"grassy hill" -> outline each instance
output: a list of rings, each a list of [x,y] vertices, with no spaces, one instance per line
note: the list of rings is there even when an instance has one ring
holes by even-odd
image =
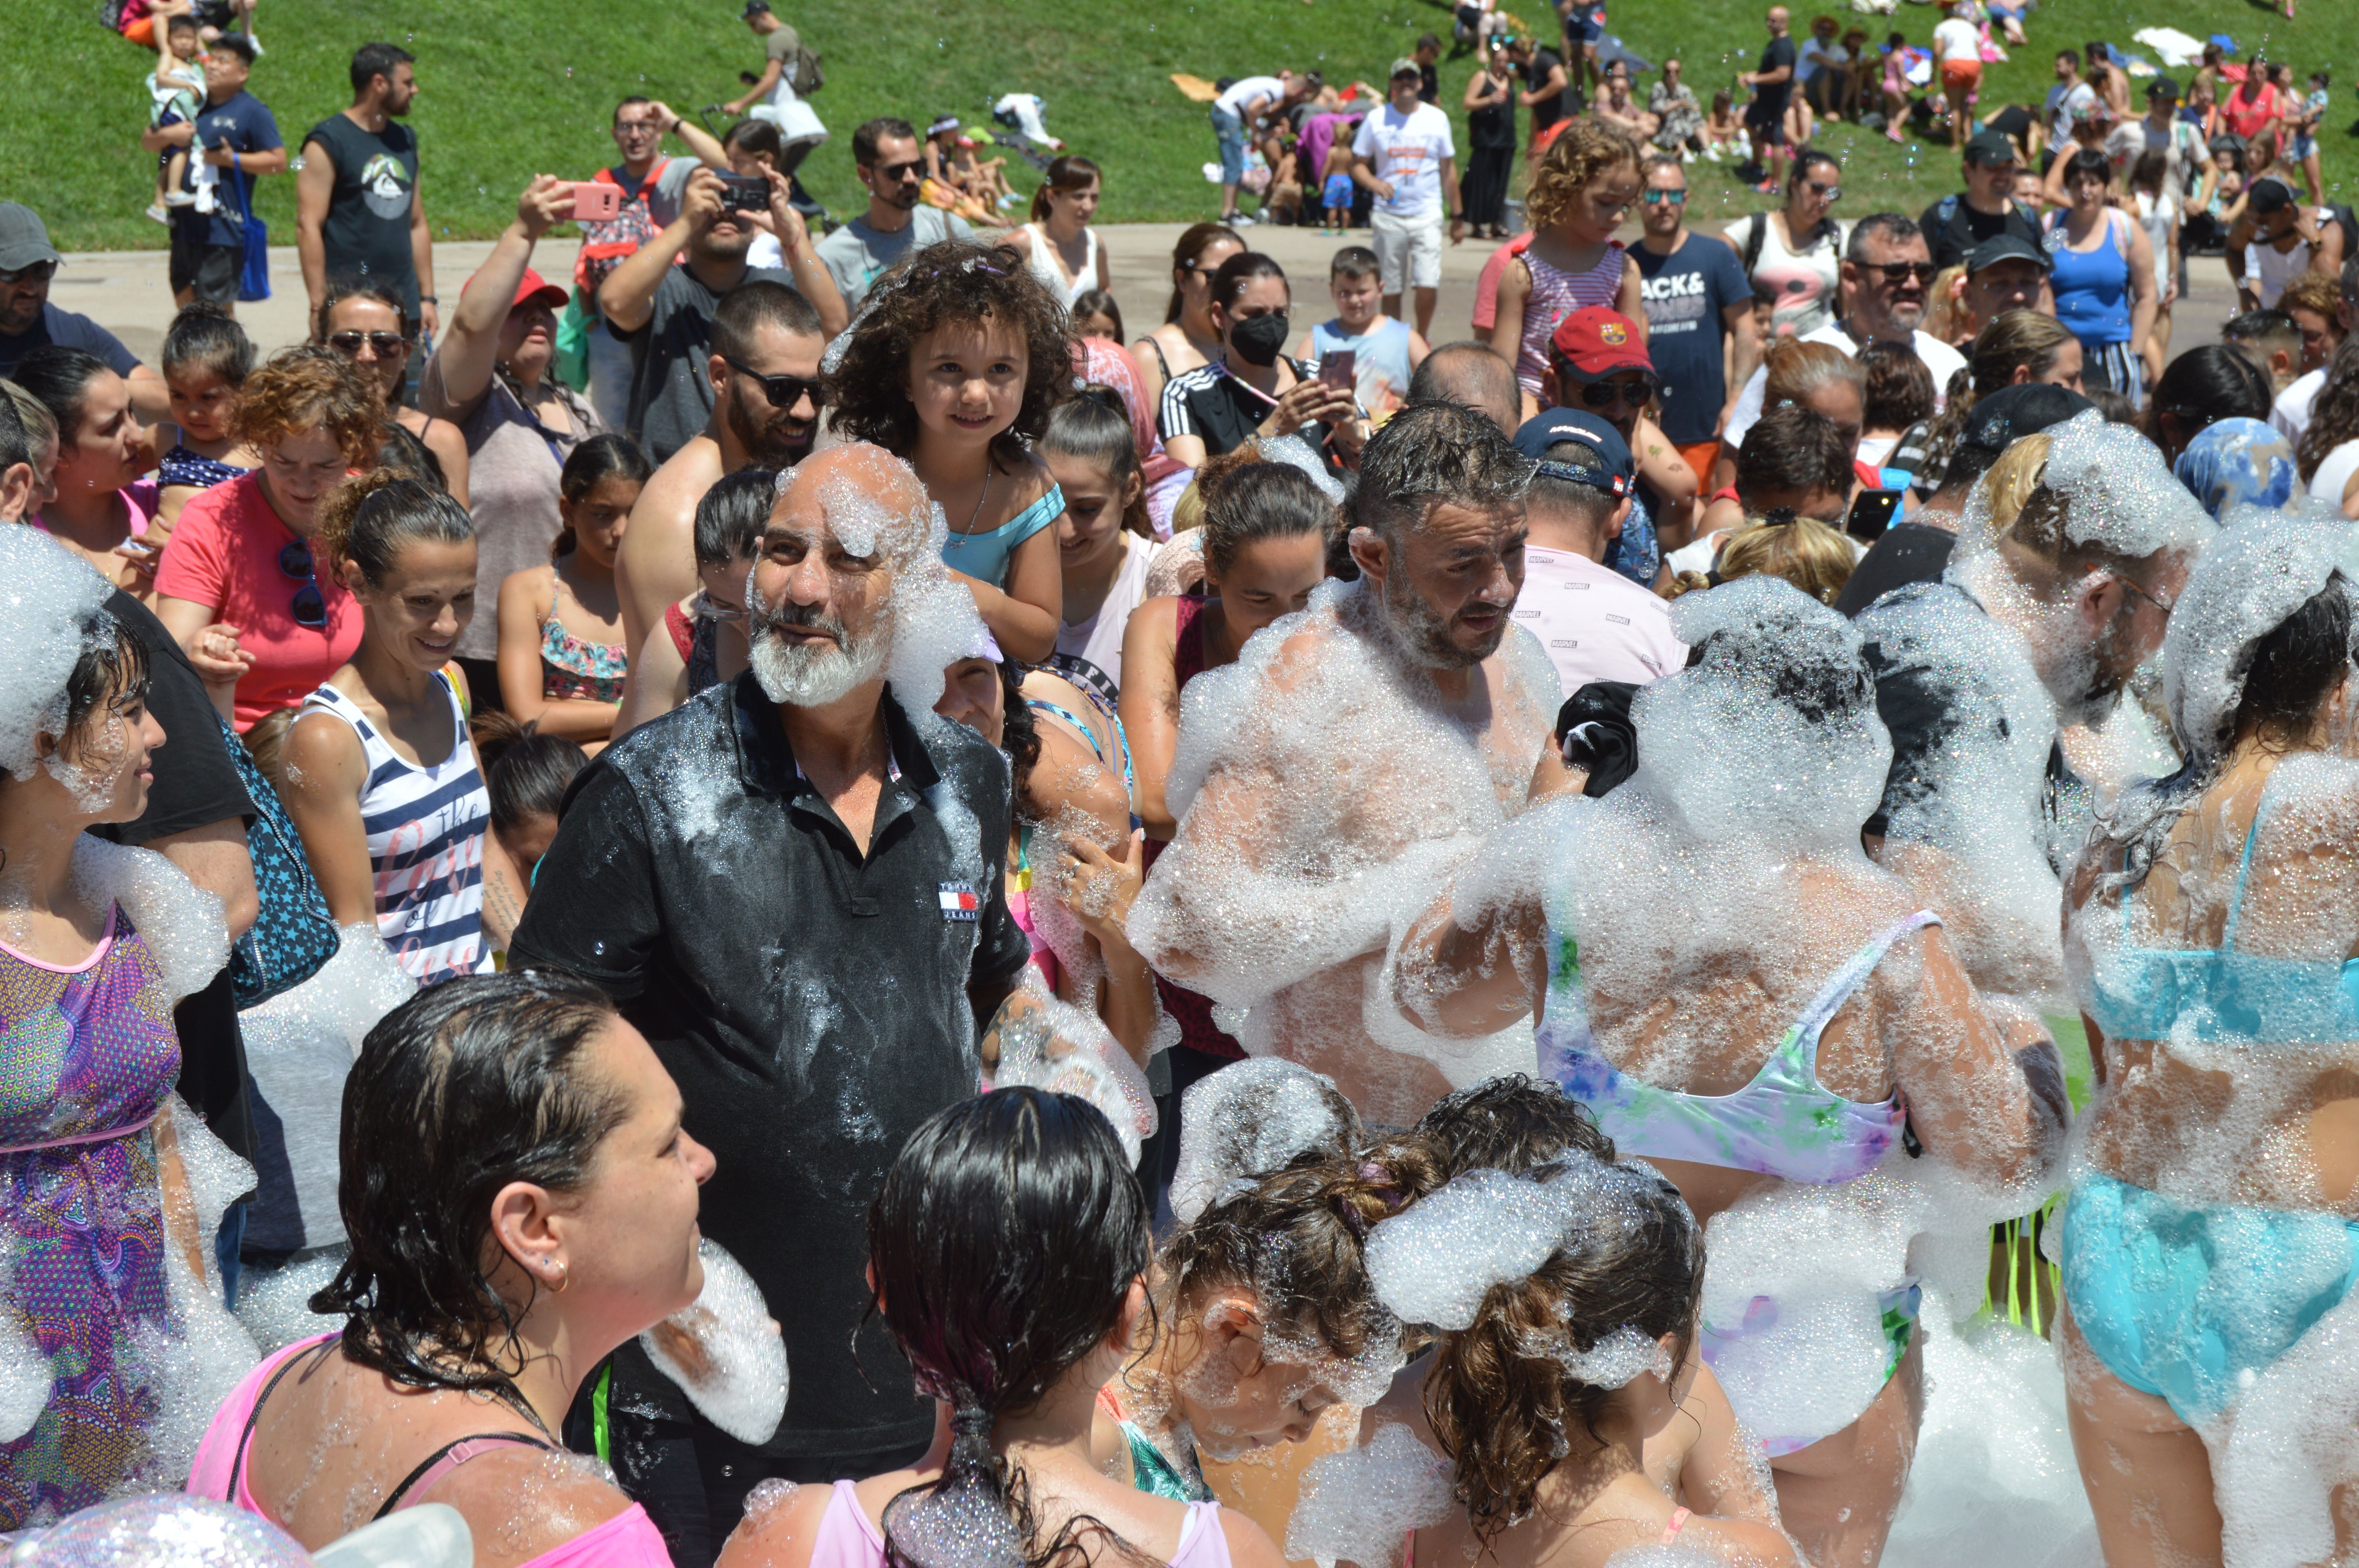
[[[1170,85],[1176,70],[1211,78],[1297,64],[1373,81],[1426,29],[1447,35],[1450,13],[1442,0],[1165,0],[1138,7],[1099,0],[777,0],[780,12],[825,54],[828,83],[812,102],[836,135],[804,168],[813,193],[839,212],[859,206],[848,148],[851,127],[874,114],[984,119],[997,94],[1026,90],[1047,100],[1050,129],[1108,168],[1105,221],[1188,221],[1213,213],[1218,197],[1200,171],[1213,151],[1204,112]],[[413,0],[394,11],[349,0],[263,0],[258,29],[266,50],[251,82],[290,140],[348,101],[345,64],[357,43],[387,37],[417,53],[423,92],[411,116],[424,146],[427,206],[439,233],[476,238],[497,232],[532,171],[582,178],[614,155],[604,131],[615,99],[636,92],[665,99],[683,114],[741,91],[735,72],[760,60],[734,0],[628,5],[611,0]],[[150,174],[135,144],[147,103],[138,78],[153,59],[98,27],[88,0],[26,0],[12,10],[18,45],[0,54],[0,95],[13,104],[0,194],[35,206],[62,248],[162,247],[166,231],[142,218]],[[1762,42],[1761,5],[1740,0],[1614,0],[1609,28],[1647,59],[1680,51],[1700,96],[1751,66]],[[2346,74],[2359,56],[2359,0],[2308,0],[2291,25],[2258,0],[2181,0],[2154,16],[2198,37],[2226,31],[2243,47]],[[1955,185],[1947,147],[1898,146],[1847,125],[1821,136],[1847,159],[1845,213],[1919,206]],[[2029,20],[2032,46],[1986,73],[1985,102],[2039,100],[2054,49],[2100,38],[2130,46],[2123,9],[2110,0],[2047,0]],[[2350,81],[2340,79],[2322,144],[2328,184],[2345,200],[2359,195],[2359,147]],[[1699,218],[1757,204],[1723,168],[1698,165]],[[1903,4],[1895,17],[1836,16],[1925,43],[1936,16],[1930,6]],[[282,243],[293,232],[292,180],[265,180],[260,210]],[[1473,64],[1446,59],[1444,103],[1454,105]],[[1510,0],[1509,9],[1554,27],[1546,0]],[[1797,6],[1798,32],[1814,11]]]

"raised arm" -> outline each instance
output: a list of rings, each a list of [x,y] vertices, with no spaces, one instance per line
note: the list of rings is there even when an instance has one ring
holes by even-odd
[[[538,175],[519,197],[516,215],[465,287],[448,332],[434,355],[441,389],[451,407],[469,407],[487,391],[495,367],[498,340],[538,240],[572,208],[570,185],[549,175]]]
[[[722,188],[717,176],[708,168],[694,170],[684,189],[679,215],[660,235],[624,260],[610,273],[598,290],[599,311],[614,330],[625,333],[636,331],[649,320],[657,287],[694,234],[713,224],[722,211]]]
[[[666,126],[666,134],[676,135],[704,167],[726,172],[730,168],[729,158],[721,143],[701,125],[690,123],[660,100],[648,104],[649,111]]]
[[[831,340],[848,326],[851,315],[831,272],[817,256],[802,214],[791,205],[789,180],[776,169],[763,166],[771,188],[770,217],[796,288],[812,305],[820,319],[823,335]]]

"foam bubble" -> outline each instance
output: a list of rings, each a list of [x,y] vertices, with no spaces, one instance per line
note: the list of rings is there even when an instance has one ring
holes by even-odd
[[[704,1283],[694,1303],[639,1336],[639,1344],[655,1366],[682,1389],[701,1414],[738,1441],[756,1446],[768,1441],[782,1418],[788,1393],[788,1368],[782,1336],[759,1289],[740,1264],[717,1243],[707,1238],[699,1240]]]
[[[1378,1300],[1402,1321],[1457,1332],[1472,1326],[1484,1296],[1493,1286],[1525,1280],[1559,1249],[1574,1244],[1590,1227],[1622,1224],[1636,1214],[1629,1196],[1637,1184],[1660,1181],[1649,1169],[1628,1164],[1606,1165],[1575,1150],[1535,1179],[1487,1168],[1469,1172],[1371,1228],[1365,1249],[1366,1268]]]
[[[2250,1379],[2225,1433],[2206,1432],[2223,1526],[2223,1543],[2226,1568],[2271,1568],[2288,1563],[2324,1563],[2333,1558],[2336,1545],[2335,1490],[2359,1481],[2359,1294],[2353,1294],[2319,1320],[2283,1357]]]
[[[0,528],[0,765],[19,780],[29,778],[38,765],[36,735],[63,728],[65,687],[84,646],[83,626],[102,618],[111,589],[95,571],[38,528]],[[114,623],[105,617],[103,627],[112,636]]]
[[[1021,1005],[1010,1005],[998,1022],[999,1058],[992,1076],[994,1087],[1029,1087],[1086,1099],[1105,1116],[1134,1165],[1147,1138],[1153,1134],[1158,1122],[1153,1096],[1143,1073],[1095,1014],[1066,1004],[1050,993],[1038,969],[1027,965],[1020,979]]]
[[[223,1502],[166,1491],[112,1501],[80,1511],[49,1527],[16,1537],[5,1561],[14,1568],[308,1568],[314,1561],[291,1536],[266,1519]]]
[[[1392,1423],[1383,1426],[1367,1444],[1315,1459],[1303,1470],[1298,1501],[1285,1530],[1285,1555],[1292,1561],[1312,1558],[1345,1561],[1369,1568],[1385,1568],[1399,1560],[1403,1539],[1408,1531],[1439,1524],[1448,1518],[1453,1506],[1450,1465],[1421,1444],[1407,1425]]]
[[[119,905],[156,961],[168,993],[175,1002],[205,988],[227,962],[229,943],[219,898],[191,883],[172,863],[155,851],[113,844],[83,834],[75,843],[71,871],[77,887],[88,901],[103,905],[110,900]]]
[[[1243,1060],[1212,1073],[1190,1087],[1183,1096],[1179,1154],[1169,1198],[1172,1213],[1182,1225],[1191,1224],[1209,1205],[1306,1153],[1338,1154],[1349,1152],[1360,1130],[1331,1078],[1279,1057]]]

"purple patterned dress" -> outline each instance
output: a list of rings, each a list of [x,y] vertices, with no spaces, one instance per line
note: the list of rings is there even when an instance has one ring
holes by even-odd
[[[28,1433],[0,1446],[0,1530],[15,1530],[103,1501],[145,1455],[157,1402],[133,1338],[165,1331],[168,1321],[158,1162],[149,1125],[173,1089],[180,1061],[168,992],[155,957],[119,909],[110,911],[109,935],[82,965],[66,970],[36,962],[0,944],[0,1243],[5,1247],[5,1313],[49,1361],[54,1380],[47,1407]]]

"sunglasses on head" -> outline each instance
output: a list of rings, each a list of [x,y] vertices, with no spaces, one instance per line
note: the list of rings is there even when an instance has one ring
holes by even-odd
[[[780,412],[790,412],[802,398],[809,397],[815,411],[826,406],[828,395],[821,381],[785,374],[766,374],[754,371],[724,356],[724,362],[734,371],[757,383],[772,408]]]
[[[1677,205],[1685,203],[1689,196],[1688,189],[1681,189],[1677,190],[1649,189],[1644,193],[1643,200],[1649,205],[1658,205],[1667,202]]]
[[[325,626],[326,610],[323,596],[316,579],[313,559],[308,542],[298,540],[282,546],[277,557],[278,568],[285,577],[300,584],[294,592],[290,604],[290,614],[298,624],[309,629],[320,629]]]
[[[1601,410],[1619,404],[1627,406],[1642,406],[1653,401],[1660,384],[1650,373],[1627,381],[1609,380],[1584,383],[1580,389],[1580,400],[1586,408]]]
[[[389,359],[407,350],[408,341],[402,334],[395,332],[366,332],[349,330],[331,333],[326,341],[336,352],[348,358],[357,357],[364,344],[378,359]]]
[[[59,264],[53,261],[41,261],[18,269],[0,270],[0,285],[13,285],[29,278],[45,280],[54,276]]]
[[[1886,283],[1896,287],[1912,278],[1921,284],[1930,283],[1936,275],[1938,268],[1930,261],[1920,262],[1896,262],[1882,264],[1870,264],[1868,269],[1881,274]]]

